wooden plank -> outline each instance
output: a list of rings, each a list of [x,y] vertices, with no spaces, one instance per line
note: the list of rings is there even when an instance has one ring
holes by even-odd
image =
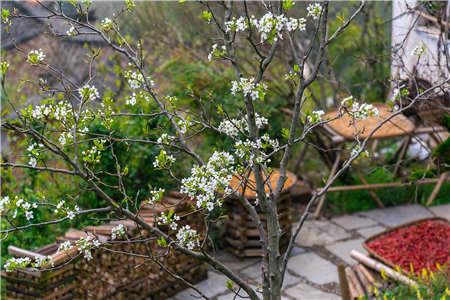
[[[8,253],[19,257],[28,257],[34,259],[38,254],[38,253],[26,250],[10,245],[9,247],[8,245]]]
[[[354,284],[353,279],[350,275],[353,271],[352,272],[351,268],[347,267],[345,270],[347,280],[349,289],[350,297],[351,300],[358,298],[358,293],[356,289]]]
[[[52,288],[56,288],[64,284],[65,283],[76,279],[77,275],[78,274],[73,274],[60,280],[55,282],[48,285],[43,289],[42,288],[42,292],[45,292],[54,289]]]
[[[9,285],[6,285],[5,288],[8,291],[10,291],[23,294],[26,295],[35,297],[40,298],[41,294],[38,292],[31,290],[23,288],[14,287]]]
[[[64,273],[73,269],[74,269],[74,264],[72,263],[62,267],[61,268],[50,271],[48,271],[48,274],[42,277],[40,280],[42,282],[49,279]]]
[[[73,248],[68,251],[69,256],[64,252],[56,253],[52,255],[51,255],[54,265],[56,266],[62,263],[69,261],[70,259],[78,254],[78,248],[77,246],[73,246]]]
[[[339,280],[342,296],[342,300],[350,300],[349,297],[350,297],[349,286],[346,276],[345,269],[345,267],[343,263],[339,263],[337,267],[338,271]]]
[[[369,293],[369,288],[371,285],[371,284],[367,278],[365,276],[363,272],[359,269],[357,265],[354,265],[353,268],[352,268],[360,282],[365,294]]]
[[[11,276],[7,276],[9,275],[4,271],[2,271],[1,274],[1,278],[2,278],[9,282],[13,282],[37,288],[41,288],[41,284],[39,282],[32,280],[24,278],[19,278]]]
[[[76,283],[73,283],[65,288],[57,291],[56,292],[46,296],[46,297],[41,300],[49,300],[53,298],[55,298],[62,295],[67,292],[71,290],[72,289],[76,288]]]
[[[358,267],[362,272],[370,283],[372,284],[376,281],[375,280],[371,273],[367,270],[365,266],[361,264],[356,265],[358,266]]]
[[[356,276],[353,269],[350,268],[348,273],[347,274],[348,278],[350,278],[353,283],[353,285],[357,294],[357,297],[362,297],[365,295],[364,290],[361,285],[361,284]]]

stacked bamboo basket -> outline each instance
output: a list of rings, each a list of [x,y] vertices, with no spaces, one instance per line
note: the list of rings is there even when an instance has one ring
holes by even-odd
[[[133,242],[133,240],[149,239],[154,236],[141,228],[137,228],[131,220],[115,221],[98,226],[90,226],[84,227],[84,231],[78,230],[69,230],[64,237],[57,238],[57,242],[47,246],[44,253],[42,249],[37,249],[32,252],[13,247],[9,247],[9,252],[18,256],[28,256],[33,258],[37,253],[46,255],[55,253],[60,243],[69,240],[73,242],[86,235],[85,231],[92,237],[96,236],[101,243],[109,242],[108,251],[101,249],[92,252],[93,260],[88,261],[82,257],[58,269],[39,272],[28,270],[15,271],[10,273],[2,272],[2,276],[7,280],[6,291],[6,299],[43,299],[47,300],[62,299],[165,299],[187,287],[181,281],[177,280],[164,271],[154,262],[141,257],[122,254],[119,252],[125,252],[147,256],[149,251],[156,256],[166,254],[167,248],[160,247],[154,239],[143,242]],[[184,255],[172,251],[167,255],[162,256],[157,260],[173,273],[194,284],[207,278],[206,265]],[[188,224],[204,236],[205,230],[203,215],[197,212],[178,221],[179,227]],[[115,243],[110,240],[111,229],[120,223],[126,225],[129,242],[121,243]],[[162,205],[155,205],[155,211],[157,215],[164,211],[172,210],[180,216],[192,211],[188,208],[194,201],[187,199],[181,204],[167,209]],[[141,204],[140,215],[149,223],[154,223],[152,206]],[[182,199],[174,197],[163,197],[162,201],[167,207],[178,203]],[[69,260],[67,256],[57,261],[60,265]],[[72,251],[72,256],[79,252],[75,245]],[[124,236],[113,241],[124,241],[128,239]]]
[[[230,198],[225,201],[225,207],[227,211],[226,233],[225,237],[226,245],[226,249],[237,257],[242,259],[246,257],[254,257],[262,255],[262,248],[258,231],[255,223],[252,219],[251,215],[240,201],[234,198]],[[287,250],[288,245],[291,235],[291,227],[292,223],[291,216],[291,198],[289,190],[297,182],[297,177],[292,172],[287,172],[288,178],[277,202],[277,210],[279,218],[279,223],[283,234],[280,239],[280,252],[282,253]],[[267,219],[265,215],[258,204],[255,208],[262,223],[264,228],[267,229]],[[279,176],[279,171],[275,170],[270,177],[270,182],[274,190]],[[246,198],[253,204],[256,198],[254,192],[248,187],[245,192]],[[239,177],[234,177],[230,184],[233,189],[237,188],[240,182]],[[253,173],[248,178],[251,185],[255,186]],[[266,193],[270,192],[269,188],[266,184]],[[241,186],[238,191],[242,192]]]

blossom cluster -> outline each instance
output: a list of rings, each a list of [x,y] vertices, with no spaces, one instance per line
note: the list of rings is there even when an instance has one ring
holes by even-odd
[[[320,121],[322,117],[325,113],[323,110],[317,110],[319,111],[314,111],[310,113],[307,117],[308,123],[312,125],[313,124],[320,122]]]
[[[162,148],[164,147],[164,144],[169,144],[176,138],[173,136],[166,134],[168,133],[163,133],[158,139],[157,142],[159,147]]]
[[[149,191],[152,196],[149,200],[149,203],[153,203],[161,201],[162,196],[165,191],[165,189],[158,188],[160,189],[158,190],[154,189]]]
[[[219,51],[217,43],[216,45],[215,43],[212,47],[213,50],[211,52],[208,56],[208,59],[210,62],[213,56],[220,58],[223,58],[227,52],[226,51],[226,47],[224,46],[220,47],[222,48],[222,51]]]
[[[7,260],[4,266],[4,268],[6,271],[7,272],[11,272],[16,269],[24,269],[31,263],[31,259],[29,257],[25,257],[23,258],[12,258]]]
[[[227,152],[218,152],[216,151],[209,159],[207,164],[203,166],[194,166],[191,170],[191,176],[187,178],[183,178],[180,192],[187,195],[192,198],[197,197],[197,208],[206,207],[210,211],[214,208],[215,202],[215,193],[218,191],[222,191],[226,194],[231,192],[228,185],[235,173],[233,165],[235,162],[233,156]],[[217,205],[221,205],[220,200]]]
[[[77,242],[76,240],[76,245],[79,247],[78,250],[79,251],[84,254],[84,259],[85,257],[88,261],[92,259],[93,259],[91,252],[92,249],[100,246],[100,242],[97,240],[93,239],[89,236],[85,237],[87,238],[80,238]]]
[[[417,46],[412,50],[411,54],[412,56],[416,55],[414,56],[418,56],[420,57],[425,50],[427,48],[424,46]]]
[[[169,211],[168,215],[166,216],[164,212],[161,213],[161,217],[158,217],[158,225],[164,225],[169,224],[169,225],[172,230],[176,230],[178,226],[179,225],[175,222],[180,220],[180,218],[177,214],[173,215],[173,211]]]
[[[261,43],[265,40],[273,37],[273,30],[275,29],[278,36],[282,38],[281,32],[284,30],[289,31],[293,31],[299,29],[302,31],[306,30],[306,21],[304,18],[296,19],[291,17],[289,19],[283,15],[274,15],[270,12],[268,12],[258,21],[253,15],[248,19],[242,15],[239,19],[232,18],[234,19],[226,23],[226,32],[234,31],[238,32],[241,31],[250,30],[251,27],[256,27],[261,35]]]
[[[51,256],[46,256],[48,257],[42,256],[38,254],[35,258],[35,262],[30,264],[35,268],[44,267],[49,265],[53,265],[51,266],[54,267],[54,264]]]
[[[351,152],[351,156],[353,157],[353,156],[357,155],[360,150],[360,146],[358,145],[354,146],[354,147]],[[361,153],[361,154],[365,156],[369,157],[369,153],[368,150],[366,150]]]
[[[353,117],[357,119],[364,120],[368,118],[369,116],[373,116],[377,118],[379,117],[379,113],[378,108],[372,106],[374,105],[370,104],[366,104],[366,103],[361,104],[352,97],[354,96],[350,96],[348,97],[343,99],[341,103],[341,105],[348,107],[351,106],[353,111],[349,111],[348,114]]]
[[[109,31],[111,29],[112,25],[112,20],[108,18],[104,18],[106,19],[102,20],[101,25],[105,31]]]
[[[246,120],[249,116],[245,115],[245,119],[238,120],[233,118],[234,119],[225,120],[221,122],[218,128],[219,130],[229,136],[236,137],[239,133],[239,132],[244,130],[248,131],[248,125]],[[268,121],[265,117],[261,116],[257,113],[255,113],[255,122],[258,129],[262,128],[263,125],[267,125]]]
[[[65,200],[61,200],[57,205],[55,210],[54,211],[55,214],[59,214],[60,212],[66,214],[71,220],[75,217],[75,213],[69,209],[66,205],[66,204]],[[79,209],[77,205],[75,208],[76,211],[79,211]]]
[[[401,85],[400,87],[396,88],[393,90],[392,99],[393,101],[397,100],[401,97],[403,97],[409,94],[409,92],[405,87],[405,85]]]
[[[240,81],[232,81],[232,86],[231,91],[234,96],[235,96],[237,92],[243,92],[244,96],[248,96],[252,98],[252,100],[256,100],[257,98],[264,99],[264,94],[265,96],[264,90],[267,90],[267,85],[265,84],[258,83],[256,84],[254,78],[241,78]]]
[[[42,49],[38,49],[40,50],[35,50],[30,52],[28,55],[28,61],[31,63],[38,63],[43,61],[46,56],[46,55],[43,54]]]
[[[28,164],[33,167],[36,167],[37,163],[40,158],[40,153],[38,150],[38,148],[42,148],[45,146],[41,143],[39,143],[39,144],[35,142],[36,143],[31,144],[27,149],[28,152],[31,152],[27,155],[30,157],[30,160]]]
[[[172,156],[174,155],[167,155],[166,151],[162,149],[159,155],[155,157],[155,162],[153,162],[153,165],[156,170],[166,169],[170,168],[171,164],[177,160]]]
[[[11,258],[7,260],[4,266],[4,268],[7,272],[11,272],[14,270],[19,269],[23,269],[27,268],[30,263],[33,268],[38,268],[47,266],[52,265],[50,266],[54,267],[54,264],[52,260],[52,257],[50,256],[45,257],[38,254],[35,258],[35,262],[33,263],[32,264],[30,257]]]
[[[116,239],[116,237],[121,236],[123,236],[125,233],[125,228],[123,224],[119,224],[118,226],[114,227],[111,231],[111,239]]]
[[[150,101],[150,99],[148,95],[145,95],[143,91],[141,91],[137,94],[133,92],[132,96],[129,96],[126,101],[126,104],[134,106],[136,103],[140,103],[143,99],[144,100],[148,102]]]
[[[61,243],[56,253],[65,252],[67,253],[69,250],[73,248],[73,246],[72,246],[70,241],[66,241],[62,243]]]
[[[104,149],[104,144],[108,141],[105,139],[99,139],[92,141],[94,142],[94,146],[90,147],[92,148],[85,151],[82,151],[83,156],[84,155],[83,159],[85,162],[94,163],[99,163],[100,161],[101,155],[101,151],[105,150]]]
[[[180,128],[180,130],[182,134],[186,133],[188,128],[193,125],[193,123],[189,121],[189,115],[187,119],[188,120],[182,120],[182,119],[177,123]]]
[[[311,17],[315,20],[319,19],[320,15],[322,11],[322,6],[318,3],[314,3],[316,4],[311,4],[307,7],[308,13],[308,18],[309,16]]]
[[[137,89],[141,87],[144,83],[144,77],[141,73],[137,72],[128,71],[125,73],[125,77],[130,85],[132,89]],[[147,78],[149,81],[151,86],[154,86],[154,81],[150,78],[152,77],[147,77]]]
[[[77,34],[77,32],[74,26],[70,26],[72,27],[66,32],[68,36],[76,36]]]
[[[14,200],[11,200],[8,195],[0,200],[0,214],[2,214],[5,209],[9,208],[9,212],[10,211],[14,209],[14,213],[13,218],[17,218],[18,214],[23,214],[28,221],[34,218],[32,209],[30,208],[37,208],[37,204],[28,202],[22,199],[17,196],[15,196]]]
[[[191,229],[189,225],[185,225],[178,231],[177,236],[176,234],[177,239],[181,245],[186,245],[189,250],[192,250],[196,244],[199,248],[200,247],[200,243],[199,238],[200,234],[197,235],[197,234],[196,230],[192,229]]]
[[[87,99],[91,101],[96,100],[98,97],[99,99],[99,94],[97,88],[94,86],[91,87],[90,85],[86,84],[78,90],[80,96],[83,100]]]

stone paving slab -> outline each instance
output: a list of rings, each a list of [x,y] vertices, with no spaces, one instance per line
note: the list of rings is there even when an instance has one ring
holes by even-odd
[[[227,291],[226,285],[227,277],[221,274],[212,271],[208,271],[208,279],[196,284],[197,288],[208,297],[212,298]],[[194,290],[190,288],[182,291],[175,295],[174,299],[179,300],[192,300],[199,299],[188,295],[190,293],[196,296],[200,295]]]
[[[387,228],[378,225],[376,226],[359,229],[357,231],[359,234],[365,238],[367,238],[378,233],[383,231],[387,229]]]
[[[287,268],[294,273],[305,278],[309,281],[316,284],[322,285],[328,283],[334,282],[338,283],[339,281],[337,270],[337,268],[334,264],[314,253],[308,252],[309,253],[301,254],[297,255],[289,259],[288,263]]]
[[[241,270],[240,273],[244,275],[248,278],[252,279],[256,281],[261,281],[262,267],[262,262],[258,263],[249,267],[247,267]]]
[[[377,225],[377,222],[369,218],[356,216],[352,215],[349,215],[345,216],[333,218],[332,217],[331,221],[340,226],[348,230],[350,230],[362,228]]]
[[[304,246],[309,247],[316,245],[326,245],[331,244],[339,240],[345,239],[351,237],[350,233],[336,225],[328,221],[320,221],[312,220],[310,221],[306,220],[303,226],[295,240],[295,243],[300,246]]]
[[[326,249],[347,263],[347,264],[352,265],[356,263],[357,261],[350,257],[350,254],[351,250],[356,250],[362,254],[366,254],[367,252],[362,246],[362,241],[363,243],[364,239],[357,239],[355,240],[350,240],[336,243],[332,245],[326,246],[325,247]],[[335,271],[337,275],[337,268],[335,268]],[[328,271],[331,272],[331,270]]]
[[[288,270],[285,273],[285,277],[283,283],[283,289],[287,287],[297,283],[301,281],[302,279],[300,277],[290,274]]]
[[[443,217],[449,219],[450,219],[450,204],[443,204],[445,205],[440,205],[429,207],[428,208],[431,212],[437,216]]]
[[[289,296],[297,300],[340,300],[341,298],[340,296],[322,291],[315,288],[305,283],[300,283],[298,284],[285,290],[285,293]]]
[[[234,298],[235,294],[234,294],[230,292],[230,293],[225,294],[213,299],[220,300],[232,300]],[[290,300],[292,299],[282,296],[281,295],[281,299],[284,300]],[[236,297],[236,300],[241,299],[243,299],[244,298]],[[247,296],[247,294],[245,293],[241,295],[243,295]],[[247,297],[246,299],[248,299]],[[262,299],[262,296],[261,297]]]
[[[391,227],[397,226],[401,224],[422,218],[433,216],[431,212],[422,206],[418,204],[412,204],[410,205],[398,206],[386,208],[382,208],[364,212],[358,212],[354,214],[355,216],[362,215],[372,219],[386,226]]]

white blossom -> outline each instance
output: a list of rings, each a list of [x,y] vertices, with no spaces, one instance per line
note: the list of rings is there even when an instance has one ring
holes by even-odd
[[[308,13],[308,17],[310,16],[315,20],[319,18],[322,11],[322,8],[320,4],[318,3],[314,3],[316,4],[311,4],[307,7]]]
[[[30,157],[29,165],[33,166],[31,167],[36,167],[37,163],[36,159],[33,157],[31,159]]]
[[[102,20],[101,25],[104,29],[105,30],[107,31],[111,29],[112,24],[112,20],[108,18],[104,18],[106,19]]]
[[[62,243],[61,243],[57,251],[57,253],[64,252],[66,252],[73,248],[73,246],[72,246],[70,241],[66,241]]]
[[[68,218],[72,220],[75,216],[74,212],[70,211],[67,211],[67,216],[70,217]]]
[[[418,56],[420,57],[425,50],[427,48],[424,46],[417,46],[412,50],[411,55],[414,56],[412,55]]]
[[[111,231],[111,237],[113,240],[116,239],[117,236],[121,236],[125,234],[125,229],[123,225],[124,224],[119,224],[118,226],[114,227]]]
[[[42,62],[46,56],[46,55],[43,54],[42,49],[38,49],[40,50],[35,50],[30,52],[28,56],[31,61],[31,58],[34,57],[39,61]]]
[[[70,26],[72,27],[66,32],[68,36],[76,36],[77,34],[76,30],[74,26]]]

